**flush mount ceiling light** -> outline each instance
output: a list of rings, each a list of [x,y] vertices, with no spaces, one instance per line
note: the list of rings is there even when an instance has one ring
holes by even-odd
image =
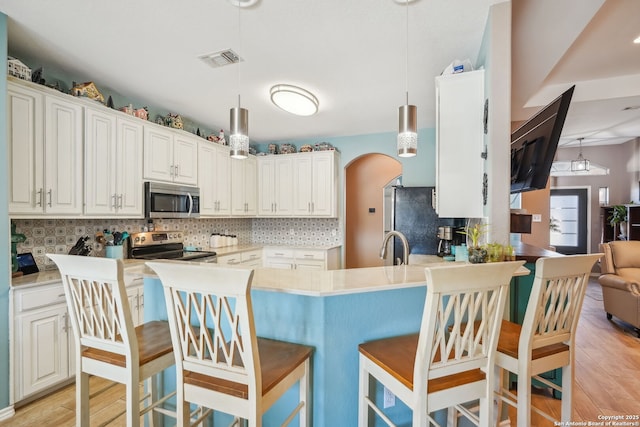
[[[237,7],[243,8],[247,8],[252,6],[256,4],[260,0],[229,0],[229,2],[233,5]]]
[[[305,116],[309,116],[318,112],[319,102],[315,95],[304,89],[296,86],[285,84],[279,84],[273,86],[270,90],[271,101],[277,106],[283,110],[296,115]]]

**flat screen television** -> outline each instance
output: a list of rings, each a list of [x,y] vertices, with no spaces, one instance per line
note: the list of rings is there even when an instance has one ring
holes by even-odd
[[[572,86],[511,134],[511,194],[546,188],[551,167],[568,110],[575,86]]]

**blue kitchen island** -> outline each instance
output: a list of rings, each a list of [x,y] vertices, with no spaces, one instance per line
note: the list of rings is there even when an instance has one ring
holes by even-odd
[[[358,344],[364,341],[418,332],[426,294],[424,265],[410,265],[325,271],[262,269],[255,269],[251,293],[257,334],[262,337],[300,343],[314,347],[312,377],[313,427],[348,427],[357,425],[358,373]],[[163,291],[160,281],[150,269],[146,267],[144,280],[145,320],[167,319]],[[297,400],[297,390],[292,390],[265,414],[264,426],[279,425],[284,418],[283,414],[292,408]],[[410,424],[411,412],[397,399],[390,413],[398,425]],[[164,383],[167,388],[175,387],[175,381],[169,373]],[[522,268],[519,274],[529,274]]]

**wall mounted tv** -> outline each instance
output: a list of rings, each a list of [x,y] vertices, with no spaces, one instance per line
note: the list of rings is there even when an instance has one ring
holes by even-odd
[[[511,194],[541,189],[546,187],[552,164],[575,86],[572,86],[511,134]]]

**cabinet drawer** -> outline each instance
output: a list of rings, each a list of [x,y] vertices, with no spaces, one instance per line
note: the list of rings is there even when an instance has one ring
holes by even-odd
[[[241,255],[241,259],[243,263],[248,262],[260,260],[262,259],[262,251],[260,250],[253,250],[255,251],[250,251],[242,252]]]
[[[317,260],[324,261],[326,258],[326,251],[310,250],[295,250],[295,256],[296,260]]]
[[[282,248],[268,248],[270,249],[265,249],[265,257],[268,258],[294,258],[294,250],[290,249]]]
[[[221,256],[217,258],[217,263],[220,265],[234,265],[238,264],[242,262],[242,258],[241,253],[237,253],[232,255]]]
[[[16,292],[16,314],[22,312],[48,306],[59,304],[63,304],[66,302],[63,288],[61,283],[43,286]]]

